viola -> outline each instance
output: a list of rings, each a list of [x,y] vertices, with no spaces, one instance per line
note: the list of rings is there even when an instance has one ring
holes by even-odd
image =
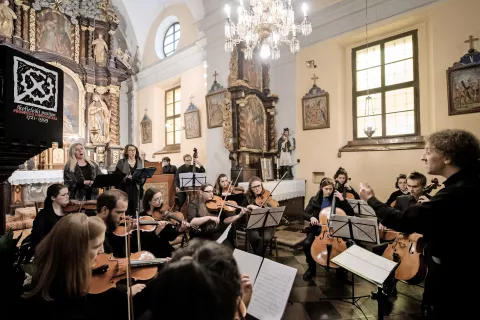
[[[227,192],[223,192],[222,194],[223,196],[228,195],[243,194],[245,193],[245,189],[244,188],[240,186],[236,186],[236,187],[231,186]]]
[[[235,201],[231,200],[224,201],[221,197],[214,195],[213,198],[205,203],[206,206],[209,211],[219,211],[223,206],[223,210],[229,212],[235,212],[237,208],[238,209],[242,209],[244,207],[238,206],[238,205]]]
[[[156,220],[152,217],[147,215],[148,216],[143,216],[139,217],[138,224],[135,219],[127,219],[127,221],[122,221],[118,227],[112,232],[117,236],[123,237],[127,235],[127,228],[126,223],[133,223],[132,227],[128,227],[128,233],[130,234],[134,231],[138,229],[143,232],[153,232],[160,223],[161,222]],[[177,227],[171,224],[171,228],[177,229]],[[179,230],[174,230],[177,231]]]
[[[395,272],[395,279],[406,281],[410,284],[418,284],[425,279],[427,268],[424,259],[423,251],[424,249],[424,241],[423,236],[417,233],[409,234],[397,233],[397,235],[393,242],[388,245],[383,254],[384,257],[395,262],[400,262]]]
[[[262,193],[263,194],[257,195],[257,196],[255,201],[257,206],[262,207],[279,207],[279,203],[275,200],[272,198],[271,193],[270,191],[264,189]]]
[[[172,222],[172,220],[174,224],[182,224],[185,220],[183,215],[181,212],[177,212],[163,211],[155,210],[152,215],[153,219],[157,221],[167,221]],[[187,222],[188,223],[186,223],[188,227],[197,231],[200,229],[198,226],[191,224]]]
[[[70,201],[64,208],[63,206],[63,211],[64,213],[68,213],[83,212],[87,210],[92,211],[96,211],[96,207],[97,201],[95,200],[80,201],[76,200],[70,200]]]
[[[127,278],[126,270],[127,262],[127,258],[116,258],[111,254],[102,253],[97,256],[92,272],[92,277],[88,292],[91,294],[98,294],[106,291],[112,288],[116,287],[117,282],[123,279]],[[131,277],[134,280],[140,280],[144,281],[149,280],[155,277],[158,271],[158,265],[168,262],[166,258],[155,258],[149,251],[140,251],[130,255]]]
[[[312,244],[311,253],[314,260],[319,264],[327,268],[339,268],[339,266],[331,261],[335,257],[347,249],[345,241],[338,237],[331,236],[328,224],[332,210],[332,207],[326,207],[319,212],[319,224],[321,227],[321,233],[317,236]],[[341,208],[335,208],[335,214],[347,216],[346,214]]]

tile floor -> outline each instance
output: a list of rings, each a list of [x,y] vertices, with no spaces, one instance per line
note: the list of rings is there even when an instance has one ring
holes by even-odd
[[[378,319],[377,301],[367,297],[359,299],[358,304],[362,311],[351,304],[337,300],[327,300],[333,298],[351,296],[352,286],[336,279],[334,269],[328,273],[324,268],[318,265],[316,277],[307,282],[301,278],[307,267],[303,251],[301,247],[294,250],[290,249],[279,248],[279,262],[297,269],[297,273],[286,309],[283,320],[323,320],[346,319]],[[423,291],[423,287],[397,283],[398,294],[397,298],[391,298],[384,319],[406,320],[411,319],[420,319],[420,308]],[[356,296],[368,295],[374,290],[375,286],[358,277],[354,277],[354,292]],[[280,229],[287,229],[293,232],[300,232],[303,228],[303,222],[293,222],[287,227],[280,227]],[[275,260],[268,251],[266,257]],[[243,243],[238,243],[240,249],[244,249]]]

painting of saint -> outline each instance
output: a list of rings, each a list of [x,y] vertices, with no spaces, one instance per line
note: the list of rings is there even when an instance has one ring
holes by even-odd
[[[68,73],[64,73],[64,116],[63,133],[66,135],[79,135],[79,92],[78,87],[74,80]]]
[[[37,28],[38,50],[49,51],[57,53],[71,58],[72,54],[71,45],[72,41],[71,36],[71,23],[65,16],[60,13],[50,10],[44,10],[37,14]]]
[[[206,101],[207,111],[207,124],[208,128],[222,127],[223,121],[223,101],[226,95],[225,90],[214,94],[207,95]]]
[[[265,115],[263,106],[260,101],[252,100],[243,107],[244,116],[246,148],[250,149],[259,150],[263,150],[264,145],[265,125]]]
[[[185,134],[187,139],[196,138],[201,137],[200,126],[199,110],[197,108],[196,110],[184,113],[185,125]]]
[[[253,88],[262,91],[262,67],[261,62],[259,56],[255,53],[253,56],[252,60],[243,60],[243,70],[244,80],[248,81],[248,84]]]
[[[450,115],[463,113],[478,112],[480,111],[480,66],[453,71],[450,75],[450,97],[451,102],[450,109]]]

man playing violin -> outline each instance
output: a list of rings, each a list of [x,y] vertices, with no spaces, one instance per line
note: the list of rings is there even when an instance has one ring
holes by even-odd
[[[371,187],[366,183],[361,184],[360,195],[363,200],[367,200],[369,205],[374,208],[377,216],[386,227],[408,234],[417,232],[423,235],[428,249],[426,253],[428,267],[428,271],[425,282],[422,310],[423,315],[432,318],[438,318],[463,319],[461,313],[468,313],[469,308],[457,307],[463,305],[470,306],[469,296],[461,294],[464,284],[471,282],[473,273],[464,269],[452,275],[452,271],[457,270],[459,261],[452,256],[461,257],[469,257],[471,246],[462,244],[473,244],[477,242],[477,215],[471,215],[472,211],[478,208],[477,198],[480,193],[480,169],[479,165],[480,153],[480,141],[471,133],[463,130],[449,129],[434,133],[427,139],[425,150],[421,160],[425,162],[428,174],[435,175],[440,175],[446,178],[443,189],[439,190],[428,202],[408,207],[404,212],[387,206],[377,199]],[[461,238],[461,242],[446,240],[448,225],[453,215],[458,215],[455,231]],[[462,213],[468,216],[468,220],[461,217]],[[471,264],[467,263],[461,266],[467,267]]]

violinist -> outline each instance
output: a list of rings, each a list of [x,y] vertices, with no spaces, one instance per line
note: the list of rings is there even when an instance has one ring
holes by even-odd
[[[98,175],[102,174],[97,163],[95,161],[91,160],[86,157],[86,152],[83,145],[80,143],[73,143],[69,149],[69,157],[64,168],[64,182],[70,193],[72,199],[81,201],[88,200],[95,200],[99,193],[97,188],[92,189],[91,186]]]
[[[409,193],[407,187],[407,177],[405,174],[401,174],[396,178],[395,187],[397,190],[393,192],[385,203],[385,204],[389,206],[395,201],[396,201],[397,197],[404,195],[408,195]]]
[[[116,290],[109,290],[101,294],[95,295],[86,294],[91,281],[92,269],[98,253],[102,251],[102,245],[105,234],[105,225],[99,217],[88,217],[82,213],[68,215],[59,221],[48,235],[36,248],[35,269],[31,283],[27,288],[12,317],[7,316],[6,319],[22,319],[29,320],[37,318],[60,320],[89,319],[97,320],[112,319],[127,319],[127,311],[126,303],[127,296]],[[109,308],[105,306],[116,306]]]
[[[204,173],[205,169],[201,163],[200,163],[196,157],[194,160],[190,154],[186,154],[183,156],[184,164],[178,168],[175,175],[175,179],[176,195],[179,200],[179,207],[181,209],[187,198],[186,194],[181,186],[180,181],[180,173],[186,173],[193,172],[195,165],[195,171],[199,173]],[[193,165],[191,164],[193,160]]]
[[[336,206],[344,211],[347,215],[351,216],[355,215],[353,209],[348,203],[341,193],[337,190],[334,190],[334,183],[332,179],[325,177],[321,181],[319,190],[315,196],[311,198],[303,214],[305,220],[310,221],[310,227],[306,237],[303,243],[303,248],[308,266],[308,270],[303,274],[303,279],[307,281],[316,275],[316,263],[311,254],[311,250],[312,244],[315,239],[321,232],[321,228],[319,220],[319,214],[321,210],[332,205],[333,196],[336,196]],[[344,279],[344,269],[338,267],[337,272],[337,277]]]
[[[176,239],[178,235],[186,231],[189,228],[185,222],[178,228],[167,221],[159,221],[159,224],[153,232],[141,232],[141,243],[142,249],[150,252],[157,258],[170,257],[174,249],[169,242]],[[161,210],[163,203],[163,197],[161,192],[154,188],[150,188],[145,191],[145,194],[143,200],[143,205],[144,211],[140,213],[140,216],[148,215],[149,216],[163,215],[164,214]]]
[[[198,233],[191,233],[191,237],[197,237],[210,240],[217,240],[223,233],[227,227],[220,219],[217,212],[210,213],[206,205],[207,202],[213,200],[213,186],[210,184],[203,184],[200,188],[199,196],[194,200],[189,203],[188,210],[188,219],[191,224],[198,226],[203,230]],[[226,214],[226,212],[222,211],[222,215]]]
[[[118,160],[115,170],[114,174],[119,174],[123,175],[123,179],[119,187],[120,190],[122,190],[128,194],[128,208],[127,215],[134,217],[137,209],[139,194],[141,199],[143,195],[143,190],[140,186],[140,181],[136,181],[133,177],[135,170],[144,168],[144,162],[141,160],[139,152],[137,147],[131,144],[125,146],[123,154],[123,158]]]
[[[336,172],[334,176],[334,179],[336,183],[335,189],[342,193],[345,198],[348,198],[346,193],[350,193],[354,198],[355,199],[360,199],[360,197],[357,192],[353,189],[353,187],[349,185],[348,180],[350,180],[347,172],[344,168],[340,167]]]
[[[267,227],[260,229],[252,229],[247,231],[248,240],[250,243],[254,254],[260,256],[264,256],[265,251],[273,236],[274,231],[274,227]],[[259,205],[263,203],[263,196],[271,193],[264,189],[262,181],[258,176],[252,176],[249,181],[249,187],[244,200],[241,207],[246,207],[250,209],[256,209],[261,207]],[[278,205],[275,200],[269,198],[269,201],[274,202]],[[263,246],[261,245],[263,240]]]
[[[61,184],[53,184],[47,188],[47,194],[44,203],[44,208],[39,211],[33,222],[32,233],[31,232],[30,256],[33,256],[35,249],[42,239],[50,232],[57,222],[65,216],[63,207],[69,204],[69,193],[67,187]]]
[[[477,242],[477,218],[474,214],[468,221],[460,218],[462,213],[468,214],[478,206],[477,198],[480,193],[480,171],[478,159],[480,159],[480,141],[470,132],[457,129],[448,129],[433,133],[427,140],[424,153],[421,159],[425,162],[427,173],[433,175],[440,175],[446,178],[443,189],[439,190],[428,202],[408,207],[404,212],[387,206],[377,199],[371,187],[366,183],[361,184],[360,196],[375,210],[377,216],[385,226],[399,232],[410,234],[415,232],[423,235],[426,243],[425,253],[428,267],[428,272],[425,280],[424,293],[422,304],[422,315],[434,318],[446,317],[453,318],[468,318],[468,308],[457,307],[463,305],[468,306],[473,301],[468,301],[471,297],[461,294],[465,284],[473,282],[472,273],[468,270],[469,264],[464,264],[462,271],[452,276],[452,270],[458,270],[458,260],[452,258],[452,253],[459,257],[468,257],[471,253],[468,246],[462,245],[457,241],[446,241],[446,223],[452,222],[452,215],[459,214],[458,225],[461,236],[461,243],[470,244]],[[448,317],[455,313],[455,317]]]

